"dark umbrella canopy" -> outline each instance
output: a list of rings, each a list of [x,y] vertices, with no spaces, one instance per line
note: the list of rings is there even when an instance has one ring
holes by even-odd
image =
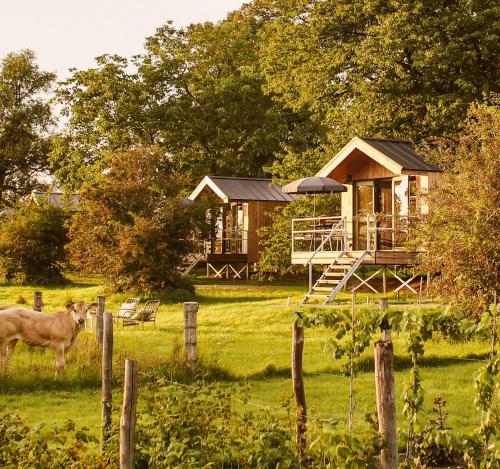
[[[336,180],[325,177],[308,177],[293,181],[282,187],[282,193],[303,194],[334,193],[342,192],[346,192],[347,188]]]

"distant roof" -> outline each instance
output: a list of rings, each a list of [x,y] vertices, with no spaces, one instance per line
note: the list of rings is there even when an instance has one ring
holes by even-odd
[[[188,199],[194,200],[208,187],[225,202],[234,201],[264,201],[289,202],[295,199],[295,195],[282,193],[281,187],[273,183],[271,179],[234,177],[212,176],[205,176],[201,182],[191,194]]]
[[[50,191],[46,192],[38,191],[33,191],[31,198],[34,203],[38,205],[42,200],[46,200],[49,205],[54,206],[61,208],[69,207],[73,210],[75,210],[79,200],[78,195],[74,194],[70,195],[69,198],[63,192],[59,191]]]
[[[426,162],[416,153],[414,144],[409,141],[387,139],[375,138],[369,138],[363,137],[362,140],[378,150],[400,165],[406,170],[431,171],[431,172],[442,171],[438,166]]]
[[[349,141],[317,174],[317,176],[327,176],[345,160],[356,148],[396,174],[400,174],[404,171],[442,172],[438,166],[427,162],[416,153],[414,144],[408,141],[376,138],[361,137],[355,137]]]

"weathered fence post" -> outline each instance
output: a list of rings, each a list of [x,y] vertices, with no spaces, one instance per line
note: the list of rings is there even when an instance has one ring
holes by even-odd
[[[120,469],[134,469],[135,436],[136,410],[137,402],[138,380],[138,361],[126,358],[125,365],[123,403],[120,424]]]
[[[423,282],[423,279],[424,278],[420,277],[419,291],[418,298],[418,304],[421,305],[422,301]]]
[[[189,365],[193,367],[196,365],[197,359],[197,336],[196,332],[197,324],[197,314],[199,307],[199,303],[195,302],[184,302],[184,340],[186,359]]]
[[[398,466],[398,456],[397,433],[394,378],[394,362],[392,341],[388,340],[381,340],[374,343],[375,364],[376,401],[379,425],[379,432],[384,439],[385,445],[381,452],[381,465],[382,469],[396,469]]]
[[[380,298],[379,301],[379,306],[382,314],[386,313],[385,312],[388,308],[388,299],[386,298]],[[391,340],[391,333],[389,329],[386,329],[382,331],[382,339],[385,340]]]
[[[105,296],[98,296],[96,315],[96,341],[99,346],[102,346],[103,342],[103,316],[105,308]]]
[[[306,444],[305,436],[307,421],[307,411],[304,385],[303,378],[303,369],[302,362],[304,342],[304,333],[303,326],[299,326],[297,321],[295,321],[292,328],[292,382],[295,402],[296,428],[296,442],[300,452],[301,457],[303,457]]]
[[[113,349],[113,318],[111,313],[104,313],[103,322],[103,341],[102,364],[102,398],[101,402],[102,408],[102,422],[101,445],[102,449],[104,450],[110,434],[112,419],[112,371]]]
[[[34,303],[33,310],[41,312],[42,310],[43,303],[42,298],[42,292],[38,291],[35,291],[34,294]]]

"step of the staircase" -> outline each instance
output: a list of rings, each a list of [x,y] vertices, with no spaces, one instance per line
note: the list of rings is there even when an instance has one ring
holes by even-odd
[[[335,277],[343,277],[345,276],[345,272],[335,271],[337,272],[326,272],[323,274],[324,276]]]
[[[335,285],[339,284],[341,279],[333,280],[321,279],[316,283],[320,284],[324,284]]]
[[[315,291],[326,291],[331,292],[333,289],[330,287],[324,287],[318,286],[314,286],[313,289]]]
[[[307,293],[306,298],[319,298],[324,299],[328,297],[330,295],[314,294],[308,294]]]

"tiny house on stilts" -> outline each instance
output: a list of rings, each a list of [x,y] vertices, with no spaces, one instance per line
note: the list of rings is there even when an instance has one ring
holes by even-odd
[[[317,300],[325,304],[329,303],[351,278],[357,278],[360,282],[355,288],[365,286],[377,293],[370,281],[381,273],[383,280],[383,291],[386,291],[386,273],[390,273],[400,284],[395,291],[400,291],[404,286],[417,293],[410,283],[415,276],[405,281],[397,273],[396,266],[416,266],[418,250],[408,250],[407,243],[411,238],[412,226],[418,218],[425,215],[428,211],[424,195],[440,175],[441,169],[426,162],[416,154],[414,146],[411,142],[403,141],[355,137],[318,172],[316,176],[332,178],[345,185],[347,189],[341,196],[341,215],[333,217],[313,217],[292,220],[292,264],[309,266],[309,290],[302,303]],[[363,265],[375,265],[381,267],[365,279],[355,271]],[[313,282],[313,265],[323,265],[323,272],[317,281]]]
[[[244,276],[248,279],[250,265],[258,263],[261,249],[258,229],[271,224],[269,213],[293,200],[294,196],[282,193],[281,188],[268,179],[212,176],[206,176],[189,196],[191,201],[197,201],[209,196],[217,202],[207,213],[207,222],[210,226],[210,234],[208,238],[202,241],[199,254],[194,258],[188,270],[192,269],[198,262],[206,262],[207,270],[207,277],[211,274],[219,278],[240,278]]]

